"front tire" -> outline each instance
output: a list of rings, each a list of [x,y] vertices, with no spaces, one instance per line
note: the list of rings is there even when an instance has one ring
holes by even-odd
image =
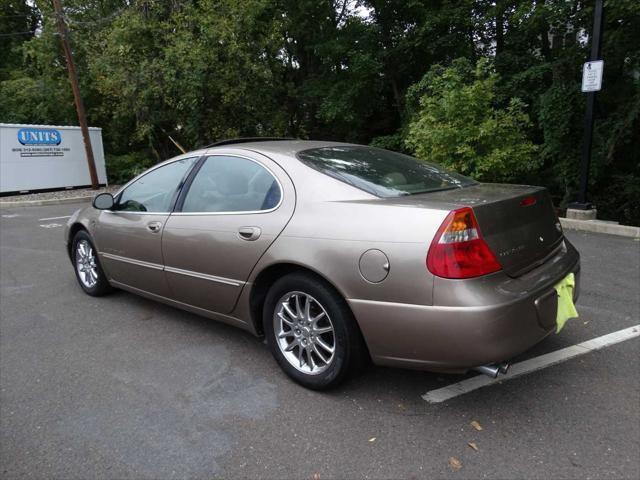
[[[75,235],[72,242],[72,259],[77,280],[84,292],[92,296],[102,296],[112,292],[113,288],[109,283],[100,264],[97,251],[89,234],[84,230],[80,230]]]
[[[314,276],[304,273],[294,273],[285,276],[276,281],[269,291],[265,300],[263,312],[263,326],[269,348],[281,368],[296,382],[310,389],[321,390],[337,386],[353,371],[364,365],[366,358],[366,349],[358,327],[346,302],[332,287]]]

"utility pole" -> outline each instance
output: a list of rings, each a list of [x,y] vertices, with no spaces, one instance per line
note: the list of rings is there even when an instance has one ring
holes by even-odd
[[[52,0],[55,11],[57,25],[64,52],[66,58],[69,80],[71,84],[73,92],[77,114],[83,138],[92,187],[94,189],[98,189],[99,185],[90,137],[86,119],[86,115],[79,88],[77,75],[68,36],[68,31],[64,16],[61,0]]]
[[[592,141],[594,120],[593,119],[596,94],[600,87],[599,85],[596,90],[586,90],[587,100],[586,111],[584,121],[584,131],[580,169],[580,182],[577,202],[570,203],[568,207],[575,210],[591,210],[595,219],[595,210],[592,204],[587,201],[587,194],[590,164],[591,159]],[[590,61],[587,66],[590,70],[593,61],[597,63],[600,59],[602,38],[603,20],[603,0],[595,0],[594,12],[593,29],[591,36],[591,48]],[[583,92],[585,81],[583,77]]]

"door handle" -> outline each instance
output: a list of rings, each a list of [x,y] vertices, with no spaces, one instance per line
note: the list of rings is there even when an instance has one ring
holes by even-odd
[[[161,231],[162,223],[160,222],[154,221],[156,222],[151,222],[147,224],[147,229],[153,233],[158,233]]]
[[[239,238],[244,240],[251,241],[257,240],[261,234],[261,229],[258,227],[241,227],[238,231]]]

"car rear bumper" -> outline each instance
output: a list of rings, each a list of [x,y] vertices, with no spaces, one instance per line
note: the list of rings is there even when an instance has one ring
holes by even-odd
[[[450,280],[438,279],[434,285],[434,300],[440,300],[440,304],[431,306],[393,303],[352,299],[348,301],[361,328],[374,364],[440,371],[463,372],[473,367],[507,360],[525,351],[554,331],[557,306],[554,285],[571,272],[577,277],[573,300],[578,299],[580,280],[579,254],[568,241],[561,250],[544,264],[522,276],[514,279],[500,273],[471,280]]]

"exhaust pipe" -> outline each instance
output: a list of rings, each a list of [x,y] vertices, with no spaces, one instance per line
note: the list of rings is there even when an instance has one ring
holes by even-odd
[[[509,363],[505,362],[501,363],[475,367],[472,369],[478,372],[488,376],[494,379],[497,378],[499,374],[506,374],[509,368]]]
[[[484,365],[486,366],[482,366],[474,367],[473,370],[488,376],[495,379],[499,375],[500,371],[499,367],[495,365]]]

